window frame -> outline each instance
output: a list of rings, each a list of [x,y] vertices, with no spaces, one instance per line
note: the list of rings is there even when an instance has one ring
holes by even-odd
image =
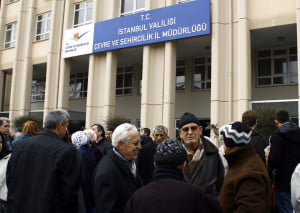
[[[139,0],[132,0],[133,2],[133,6],[132,10],[131,10],[127,12],[122,12],[123,7],[123,3],[127,0],[120,0],[120,14],[121,18],[123,16],[134,14],[145,11],[145,0],[143,0],[144,2],[144,8],[137,8],[137,1]]]
[[[17,26],[17,22],[11,22],[13,23],[6,24],[5,36],[4,43],[4,49],[12,48],[15,47],[16,43]],[[11,32],[10,40],[8,42],[7,40],[8,32]],[[9,26],[11,26],[11,29],[8,29]]]
[[[293,85],[297,85],[298,83],[298,72],[292,73],[290,67],[291,58],[292,57],[296,58],[296,66],[298,62],[297,53],[297,47],[296,45],[294,46],[279,47],[273,48],[264,48],[256,50],[256,76],[255,83],[257,88],[275,86]],[[270,74],[268,75],[260,75],[260,69],[259,69],[261,60],[270,60]],[[285,59],[286,63],[286,73],[277,73],[276,75],[276,60],[280,60],[281,59]],[[264,52],[265,51],[270,51],[270,55],[266,56],[259,56],[259,54]],[[260,79],[270,80],[270,83],[266,84],[259,83]],[[275,80],[276,82],[276,78],[283,78],[282,82],[284,83],[274,83]],[[296,49],[295,53],[290,53],[291,49],[292,49],[294,48]],[[285,51],[284,55],[277,53],[280,51]],[[291,77],[295,77],[293,78],[297,80],[294,82],[292,82]],[[284,78],[287,82],[285,82]]]
[[[36,20],[36,26],[35,41],[41,41],[49,39],[51,26],[51,21],[52,13],[50,12],[47,12],[37,15]],[[38,34],[38,24],[41,23],[41,32],[42,33]],[[43,33],[42,31],[44,25],[45,30]],[[40,21],[39,18],[41,15],[42,17],[42,19]],[[42,37],[39,39],[37,39],[38,36]]]
[[[195,57],[193,60],[192,80],[192,91],[196,92],[197,91],[201,91],[210,90],[211,88],[211,56],[204,56],[202,57]],[[197,66],[204,66],[204,70],[205,74],[204,80],[195,81],[195,70]],[[204,63],[196,63],[197,58],[198,59],[204,59]],[[199,83],[201,84],[201,88],[195,88],[195,84],[197,83]],[[202,88],[202,84],[204,84],[204,88]],[[207,77],[210,76],[210,78]],[[207,86],[210,85],[209,87]]]
[[[193,0],[177,0],[177,4],[184,3],[192,1],[195,1]]]
[[[86,25],[91,24],[93,21],[92,17],[93,13],[93,0],[85,0],[87,1],[82,1],[74,4],[74,8],[73,13],[74,11],[73,20],[73,28],[75,28]],[[80,11],[84,12],[83,13],[83,22],[79,23],[79,20],[81,19],[78,18],[78,23],[75,23],[76,19],[76,12],[78,12],[79,13],[78,17],[81,17],[80,16]],[[88,11],[91,10],[91,19],[89,20],[87,20]],[[84,4],[83,8],[80,8],[80,4],[81,5]],[[77,7],[79,4],[79,9],[76,9],[76,5]]]
[[[88,83],[88,72],[79,72],[81,73],[77,73],[71,74],[69,84],[69,94],[68,98],[71,99],[78,99],[85,98],[87,97]],[[79,91],[76,91],[79,84],[81,88]],[[75,90],[73,95],[71,97],[71,90]]]
[[[132,65],[129,65],[120,67],[117,68],[116,79],[116,93],[115,91],[116,96],[122,96],[129,95],[133,95],[133,81],[134,71],[135,67]],[[125,86],[125,78],[126,74],[131,74],[131,86]],[[122,76],[122,87],[118,87],[118,83],[119,79],[117,78],[120,76]],[[131,93],[125,93],[125,90],[131,90]],[[117,91],[121,91],[122,92],[118,94]],[[126,70],[129,69],[129,71]]]
[[[35,102],[44,101],[45,99],[45,84],[46,82],[42,80],[34,80],[32,81],[31,94],[31,102]]]
[[[185,92],[186,88],[186,62],[183,58],[183,60],[177,60],[176,63],[176,92]],[[183,80],[183,87],[182,89],[179,89],[179,85],[181,85],[182,83],[179,83],[177,80],[178,75],[179,77],[178,73],[180,68],[183,68],[184,72],[183,70],[184,73],[183,78],[184,76]],[[180,62],[183,62],[183,65],[179,65]]]

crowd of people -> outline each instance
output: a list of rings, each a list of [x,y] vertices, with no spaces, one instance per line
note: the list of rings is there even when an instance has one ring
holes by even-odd
[[[250,110],[243,113],[241,120],[227,124],[219,128],[218,140],[220,147],[216,146],[211,139],[203,134],[204,130],[199,120],[193,113],[186,112],[180,117],[178,132],[180,138],[172,139],[168,134],[168,128],[162,125],[155,126],[152,131],[148,128],[144,128],[139,131],[133,124],[124,123],[112,129],[105,130],[103,125],[96,123],[85,129],[79,121],[71,121],[68,112],[61,110],[53,110],[46,115],[44,122],[44,129],[40,132],[35,121],[25,121],[21,134],[12,140],[10,136],[10,120],[0,116],[0,213],[143,213],[177,213],[220,212],[231,213],[236,212],[287,213],[300,212],[300,128],[292,122],[286,110],[278,110],[275,115],[276,130],[266,143],[256,129],[258,123],[256,111]]]

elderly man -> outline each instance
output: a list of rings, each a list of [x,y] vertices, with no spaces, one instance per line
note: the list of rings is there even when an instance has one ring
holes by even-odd
[[[22,143],[16,143],[7,168],[7,185],[8,189],[7,208],[8,212],[13,213],[60,213],[71,213],[78,212],[78,196],[81,178],[81,174],[80,170],[81,160],[75,148],[70,143],[65,143],[62,139],[65,134],[69,119],[69,115],[66,111],[60,110],[55,110],[48,113],[44,122],[45,130],[38,135],[24,139]]]
[[[157,125],[153,130],[153,134],[154,142],[150,142],[145,144],[140,151],[138,155],[138,158],[137,163],[140,174],[144,184],[146,184],[152,181],[153,176],[154,166],[153,161],[154,163],[154,157],[153,159],[156,149],[157,145],[161,143],[166,139],[168,138],[168,130],[165,126],[161,125]]]
[[[184,171],[184,175],[187,181],[194,184],[198,185],[204,188],[205,192],[214,196],[217,197],[221,188],[224,178],[224,167],[222,162],[220,158],[218,148],[202,135],[203,130],[198,119],[191,112],[185,112],[182,116],[179,122],[179,128],[178,132],[184,144],[184,146],[188,154],[188,160],[187,165]]]
[[[94,198],[96,206],[96,212],[99,213],[123,213],[127,201],[130,197],[142,184],[135,162],[138,152],[141,147],[139,133],[137,129],[133,124],[125,123],[118,126],[114,131],[112,137],[112,144],[114,148],[105,155],[95,169],[94,190]]]
[[[186,183],[183,177],[182,171],[185,165],[187,154],[181,143],[181,142],[170,139],[167,139],[157,146],[156,152],[154,156],[155,167],[154,174],[154,181],[139,189],[135,192],[127,204],[126,213],[182,213],[211,212],[217,213],[219,212],[223,212],[219,203],[214,199],[204,193],[202,188],[198,186]]]

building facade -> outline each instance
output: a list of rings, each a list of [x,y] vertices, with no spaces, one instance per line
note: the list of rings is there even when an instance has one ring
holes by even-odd
[[[300,38],[300,0],[273,0],[271,4],[269,0],[211,0],[211,35],[169,41],[68,58],[63,58],[62,42],[66,30],[94,23],[177,4],[188,4],[190,1],[168,0],[81,0],[2,0],[0,12],[0,40],[1,44],[0,57],[0,114],[12,118],[19,116],[29,114],[42,118],[49,110],[62,109],[68,110],[73,120],[85,120],[86,126],[99,122],[104,124],[110,118],[116,116],[126,117],[139,127],[153,128],[156,124],[162,124],[170,128],[170,136],[175,136],[176,122],[184,112],[191,111],[201,120],[220,125],[233,121],[240,120],[243,111],[260,106],[275,106],[288,109],[292,117],[298,120],[299,112],[299,91],[298,56],[297,45]]]

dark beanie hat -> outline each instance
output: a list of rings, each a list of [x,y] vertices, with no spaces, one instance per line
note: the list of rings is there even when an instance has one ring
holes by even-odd
[[[194,114],[193,114],[189,112],[185,112],[182,116],[179,122],[179,128],[180,128],[185,125],[189,123],[195,123],[199,125],[199,126],[201,125],[199,121]]]
[[[176,167],[182,164],[187,159],[187,155],[186,151],[181,143],[181,142],[171,139],[167,139],[157,146],[156,152],[154,156],[154,160],[157,165],[162,165]]]
[[[227,147],[241,146],[249,143],[251,139],[252,130],[245,124],[241,122],[235,122],[233,123],[232,123],[222,126],[219,131],[220,132],[220,136],[223,136],[224,142]]]

